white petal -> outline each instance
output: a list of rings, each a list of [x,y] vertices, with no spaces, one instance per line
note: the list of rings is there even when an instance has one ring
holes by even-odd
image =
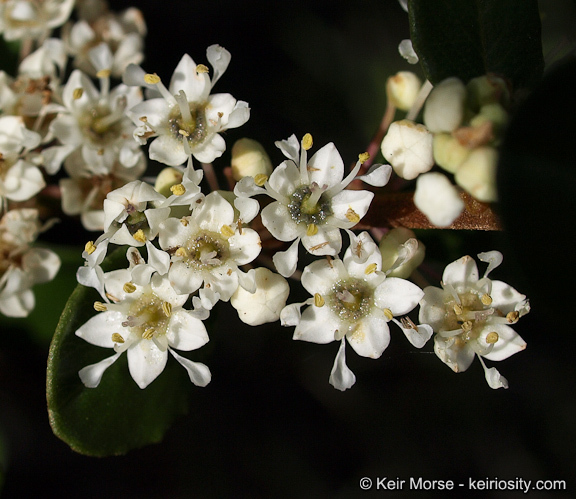
[[[480,253],[476,256],[483,262],[489,263],[488,267],[485,272],[484,277],[487,277],[491,271],[498,267],[503,261],[503,256],[501,252],[494,250],[492,251]]]
[[[297,266],[298,258],[298,248],[300,240],[298,237],[291,245],[288,250],[281,252],[276,252],[273,257],[273,262],[276,268],[281,275],[285,277],[290,277],[295,271]]]
[[[230,246],[230,258],[238,265],[243,265],[251,262],[260,254],[261,248],[261,244],[260,237],[256,231],[248,228],[242,228],[242,235],[237,230],[234,235],[227,240]]]
[[[287,139],[280,141],[276,141],[275,144],[282,152],[287,158],[297,163],[299,162],[299,158],[300,144],[298,140],[294,134]]]
[[[188,54],[184,54],[177,66],[172,76],[169,88],[170,92],[174,95],[178,94],[180,90],[184,90],[188,102],[203,102],[209,94],[211,87],[210,79],[207,73],[198,73],[196,70],[197,65]]]
[[[88,388],[96,388],[99,384],[106,369],[112,365],[119,357],[122,353],[116,353],[116,354],[101,361],[95,364],[89,365],[81,369],[78,373],[83,384]]]
[[[148,263],[157,271],[159,275],[165,275],[168,271],[170,267],[170,257],[167,253],[163,251],[158,249],[149,242],[147,240],[146,245],[148,253]]]
[[[157,161],[170,166],[178,166],[184,163],[188,157],[184,149],[182,141],[175,138],[170,135],[161,135],[153,140],[149,149],[149,155],[150,159]]]
[[[331,208],[333,212],[333,216],[345,222],[349,222],[351,227],[356,226],[355,215],[357,215],[360,219],[364,217],[368,210],[371,202],[374,196],[372,192],[361,190],[343,190],[332,198]]]
[[[241,219],[243,223],[249,223],[257,216],[260,211],[260,206],[259,202],[251,198],[247,197],[236,197],[234,201],[234,207],[238,210],[240,214],[239,218]]]
[[[170,346],[177,349],[187,351],[198,349],[209,341],[207,332],[203,322],[193,317],[185,310],[182,309],[172,313],[170,320],[169,328],[167,335]]]
[[[380,310],[376,309],[372,311],[370,316],[358,322],[356,326],[346,336],[347,340],[355,351],[362,356],[372,358],[379,358],[382,354],[389,344],[390,340],[389,328],[384,314]]]
[[[296,303],[288,305],[283,308],[280,313],[280,320],[282,326],[296,326],[300,323],[301,317],[301,307],[307,303],[305,302],[301,303]]]
[[[206,52],[207,58],[209,62],[212,66],[214,70],[211,83],[212,88],[226,70],[229,64],[231,59],[231,55],[229,51],[219,45],[215,44],[208,47]]]
[[[400,42],[398,48],[399,54],[410,64],[416,64],[419,60],[418,56],[414,50],[412,45],[412,41],[409,39],[405,39]]]
[[[322,187],[325,185],[329,188],[341,182],[343,178],[344,170],[344,164],[342,159],[334,144],[329,143],[317,151],[308,162],[309,172],[309,179],[310,183],[315,182]]]
[[[301,278],[302,286],[312,295],[316,294],[325,295],[329,293],[333,285],[338,281],[349,276],[346,270],[339,260],[333,260],[329,262],[325,259],[321,259],[313,262],[304,268]]]
[[[122,326],[122,321],[126,318],[123,314],[117,311],[105,311],[99,313],[91,318],[75,332],[76,336],[80,337],[89,343],[101,347],[110,348],[114,348],[114,342],[111,334],[118,333],[124,337],[128,330]]]
[[[409,342],[417,348],[422,348],[432,336],[433,332],[432,327],[427,324],[419,324],[414,328],[404,328],[399,321],[395,321],[404,333]]]
[[[132,346],[127,350],[129,370],[132,377],[141,389],[146,388],[151,382],[155,380],[164,369],[167,361],[167,351],[161,351],[153,341],[147,340],[141,340]]]
[[[444,320],[446,312],[444,299],[447,294],[447,292],[440,288],[429,286],[423,289],[424,295],[420,303],[419,322],[429,324],[438,333],[444,325]]]
[[[352,387],[356,381],[356,378],[353,372],[347,367],[345,360],[345,338],[343,338],[336,357],[334,363],[329,379],[329,383],[337,389],[343,391]]]
[[[492,332],[496,332],[498,335],[498,341],[494,344],[490,353],[482,356],[485,358],[494,361],[501,361],[525,349],[527,345],[520,335],[519,335],[510,327],[504,324],[486,324],[486,325],[483,331],[483,337]]]
[[[497,308],[505,315],[512,311],[516,310],[517,305],[523,302],[526,298],[526,296],[520,293],[513,287],[501,281],[493,280],[495,281],[491,281],[492,286],[491,288],[490,295],[492,299],[492,307]]]
[[[424,292],[417,286],[411,282],[400,278],[389,277],[374,290],[374,300],[379,308],[389,308],[394,316],[406,314],[412,310],[424,296]]]
[[[376,164],[371,166],[367,173],[357,178],[370,185],[378,187],[382,187],[386,185],[390,178],[392,171],[391,165],[381,164]]]
[[[318,231],[314,236],[302,235],[302,244],[309,253],[316,256],[322,256],[329,255],[333,256],[338,254],[341,250],[342,242],[341,234],[339,228],[326,225],[318,226]]]
[[[476,263],[470,256],[465,256],[447,265],[443,273],[442,282],[451,285],[459,292],[464,292],[469,287],[473,286],[478,280],[478,271]]]
[[[290,161],[284,161],[274,169],[268,181],[271,188],[282,196],[288,197],[292,195],[300,183],[300,173],[298,168],[294,162]]]
[[[303,312],[299,323],[294,332],[293,339],[322,344],[329,343],[335,340],[335,335],[338,331],[340,327],[340,323],[327,306],[319,307],[311,305]]]
[[[171,349],[169,349],[170,352],[175,359],[187,370],[190,380],[197,386],[203,387],[207,385],[211,380],[211,374],[209,368],[204,364],[192,361],[179,355]]]

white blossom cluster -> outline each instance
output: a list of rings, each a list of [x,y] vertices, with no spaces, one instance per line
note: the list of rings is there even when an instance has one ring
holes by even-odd
[[[426,173],[436,164],[456,174],[456,182],[482,201],[494,201],[492,180],[494,129],[506,116],[501,103],[503,87],[489,78],[464,84],[454,80],[441,83],[429,95],[424,112],[425,126],[408,119],[392,123],[381,147],[388,164],[366,165],[370,155],[363,152],[349,172],[334,143],[325,144],[309,157],[314,142],[310,134],[275,142],[285,159],[275,169],[261,144],[244,138],[232,147],[233,190],[219,190],[211,163],[224,155],[227,145],[222,131],[242,126],[250,117],[249,104],[213,90],[231,62],[231,53],[216,44],[206,50],[207,66],[184,54],[166,85],[161,76],[140,67],[146,24],[137,8],[114,14],[102,0],[23,0],[0,2],[0,33],[8,40],[24,39],[35,44],[20,64],[14,78],[0,71],[0,194],[2,201],[0,227],[0,313],[23,317],[34,307],[33,285],[53,278],[61,264],[53,251],[29,246],[43,229],[36,208],[20,207],[17,202],[34,206],[49,177],[65,170],[58,187],[63,214],[79,217],[85,228],[100,234],[84,248],[85,264],[77,270],[78,283],[95,289],[102,298],[93,305],[97,313],[75,333],[90,344],[115,350],[113,355],[78,372],[86,387],[97,388],[106,370],[126,351],[130,374],[140,388],[145,388],[162,373],[170,353],[186,370],[193,384],[204,387],[212,380],[209,368],[176,352],[197,350],[210,340],[204,322],[219,302],[229,302],[244,323],[255,326],[280,320],[283,326],[295,326],[294,339],[323,344],[335,341],[340,344],[329,380],[336,389],[346,390],[356,382],[345,361],[346,342],[362,357],[379,358],[390,343],[390,323],[397,325],[414,347],[422,348],[433,335],[437,357],[457,372],[465,370],[478,355],[491,388],[507,387],[507,381],[481,359],[501,360],[526,347],[510,326],[530,309],[525,297],[506,284],[486,277],[503,259],[497,251],[478,255],[490,264],[482,280],[470,256],[446,266],[441,288],[421,288],[407,279],[424,258],[424,247],[406,227],[372,233],[382,237],[379,246],[368,232],[352,232],[368,212],[375,192],[357,186],[385,187],[393,172],[405,179],[418,179],[415,203],[437,225],[449,225],[462,209],[461,199],[448,179],[438,173]],[[387,89],[393,106],[407,110],[423,99],[419,79],[409,72],[390,78]],[[314,260],[301,271],[301,284],[311,296],[303,302],[287,304],[290,289],[286,278],[297,277],[300,245]],[[126,265],[119,270],[103,271],[104,258],[117,246],[126,247]],[[142,180],[149,159],[167,166],[152,182]],[[267,260],[262,247],[272,238],[283,248]],[[52,30],[65,24],[61,39],[50,37]],[[408,316],[420,306],[418,324]],[[67,21],[75,6],[76,22]],[[277,271],[258,265],[259,260]]]

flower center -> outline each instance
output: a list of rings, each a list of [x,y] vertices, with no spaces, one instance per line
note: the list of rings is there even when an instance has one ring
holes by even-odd
[[[164,336],[166,333],[170,318],[171,312],[171,304],[162,300],[154,293],[149,289],[130,305],[126,321],[122,322],[122,326],[130,328],[130,331],[143,339],[151,339],[155,337]]]
[[[216,233],[209,232],[205,232],[196,235],[188,240],[185,245],[177,250],[176,254],[183,257],[185,262],[190,266],[200,270],[209,270],[220,266],[228,259],[230,251],[229,243]]]
[[[205,113],[205,105],[198,106],[188,102],[183,91],[175,97],[178,104],[172,108],[168,122],[170,131],[175,137],[181,140],[187,139],[189,146],[201,144],[207,136],[207,121]]]
[[[454,299],[447,303],[445,308],[446,310],[444,321],[444,331],[451,331],[460,330],[463,332],[459,336],[460,340],[467,342],[478,338],[488,318],[495,313],[495,309],[490,307],[491,300],[486,299],[473,292],[469,291],[458,295],[460,304]]]
[[[112,112],[108,106],[98,104],[87,109],[83,112],[79,120],[81,129],[84,136],[88,138],[94,145],[102,146],[112,143],[122,136],[122,121],[124,118],[124,108],[120,105],[118,110]]]
[[[356,322],[369,314],[373,306],[373,289],[363,281],[356,279],[347,279],[336,282],[327,297],[326,302],[333,312],[337,314],[341,320],[350,323]]]
[[[313,224],[318,225],[325,223],[326,218],[332,214],[330,198],[323,195],[325,189],[314,183],[310,185],[304,185],[298,188],[291,196],[288,208],[291,218],[297,223],[304,223],[307,225]]]

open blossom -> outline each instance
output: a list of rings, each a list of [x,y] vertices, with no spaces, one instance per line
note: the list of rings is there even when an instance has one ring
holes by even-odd
[[[441,360],[456,372],[462,372],[469,368],[476,355],[483,366],[488,384],[492,388],[508,387],[508,381],[494,368],[487,368],[482,358],[495,361],[503,360],[525,348],[527,343],[509,326],[531,310],[526,297],[504,282],[488,279],[488,274],[502,262],[502,254],[496,251],[478,254],[479,259],[490,264],[480,280],[475,261],[467,255],[445,267],[442,279],[442,288],[428,287],[424,289],[425,294],[420,304],[420,321],[430,324],[436,334],[434,340],[434,350]]]
[[[151,142],[149,152],[150,158],[171,166],[182,165],[191,154],[200,162],[208,163],[221,156],[226,148],[225,141],[219,133],[227,129],[239,127],[249,119],[249,108],[246,102],[238,101],[230,94],[210,94],[212,88],[225,71],[231,59],[230,53],[218,45],[213,45],[207,48],[207,58],[215,71],[211,79],[208,74],[209,70],[205,65],[195,63],[188,53],[184,55],[177,66],[167,89],[156,74],[146,74],[139,66],[129,65],[124,75],[124,80],[127,84],[145,86],[156,91],[160,96],[145,101],[129,110],[129,114],[137,127],[134,136],[141,144],[145,144],[148,138],[155,137]]]
[[[217,293],[222,301],[228,301],[239,285],[251,292],[255,291],[254,271],[244,272],[238,267],[250,263],[259,255],[261,248],[260,238],[257,232],[236,222],[233,206],[217,192],[211,192],[194,210],[191,216],[181,218],[169,218],[160,225],[159,241],[161,248],[172,255],[172,263],[168,275],[176,290],[181,293],[192,293],[203,285]]]
[[[100,313],[93,317],[76,331],[76,335],[88,342],[101,347],[114,349],[115,354],[97,363],[85,367],[78,372],[83,383],[90,388],[97,387],[106,369],[116,361],[123,352],[127,351],[129,372],[140,388],[145,388],[163,371],[168,359],[168,351],[186,369],[192,382],[199,386],[205,386],[210,382],[211,376],[209,369],[203,364],[191,361],[179,355],[173,349],[188,351],[198,349],[209,341],[204,324],[189,311],[182,308],[189,296],[177,294],[166,278],[156,274],[144,285],[133,283],[130,269],[123,269],[107,273],[104,277],[107,294],[115,299],[110,303],[95,302],[95,307]]]
[[[7,212],[0,221],[0,312],[6,316],[17,317],[25,317],[31,312],[35,304],[34,294],[31,289],[33,285],[49,281],[54,278],[60,267],[60,259],[55,253],[47,249],[29,247],[42,229],[38,219],[37,209],[19,209]]]
[[[237,195],[267,194],[276,200],[262,210],[262,222],[276,239],[287,242],[295,241],[286,252],[279,252],[273,257],[278,272],[285,277],[292,275],[296,268],[298,257],[298,247],[300,240],[309,253],[317,256],[338,254],[342,246],[341,229],[349,229],[356,225],[367,212],[373,196],[372,192],[361,190],[346,190],[347,186],[354,180],[367,156],[363,154],[350,174],[344,179],[344,163],[334,144],[330,143],[321,148],[308,161],[307,152],[312,146],[312,137],[307,133],[302,142],[302,148],[294,135],[276,144],[288,159],[279,165],[267,179],[246,177],[237,184],[235,191]],[[379,186],[386,185],[392,169],[389,165],[377,165],[365,175],[358,177],[368,183]],[[254,185],[255,180],[265,187],[261,188]]]
[[[406,315],[417,305],[424,293],[417,285],[403,279],[388,277],[381,270],[381,254],[367,232],[363,232],[345,252],[343,259],[319,260],[307,266],[302,273],[302,285],[314,297],[303,303],[288,305],[281,313],[282,325],[295,325],[294,339],[323,344],[338,341],[342,341],[329,382],[342,391],[351,387],[355,379],[345,363],[344,343],[345,339],[359,355],[378,359],[389,344],[390,336],[388,322],[395,321],[415,346],[420,347],[431,337],[432,329],[425,325],[418,326],[406,318],[399,322],[393,317]],[[309,305],[300,316],[300,307],[305,304]]]
[[[0,33],[7,40],[17,40],[27,38],[37,39],[42,38],[49,34],[51,30],[60,26],[68,19],[74,5],[74,0],[5,0],[0,3]]]

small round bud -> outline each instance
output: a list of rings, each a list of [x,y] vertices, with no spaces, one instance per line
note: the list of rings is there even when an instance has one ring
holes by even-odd
[[[495,149],[491,147],[479,147],[471,152],[469,156],[459,168],[456,173],[455,178],[456,183],[480,201],[487,202],[492,202],[497,200],[496,182],[496,168],[498,155]]]
[[[497,137],[501,135],[508,121],[509,117],[507,112],[501,104],[497,103],[485,104],[480,108],[480,112],[469,122],[472,127],[478,127],[487,122],[491,123],[494,135]]]
[[[417,208],[425,214],[431,223],[439,227],[449,226],[460,214],[464,207],[464,203],[460,197],[457,189],[455,188],[444,174],[436,172],[431,172],[420,176],[417,181],[414,202]]]
[[[244,138],[235,142],[232,148],[232,156],[231,165],[233,178],[237,181],[247,176],[257,177],[259,175],[269,176],[273,170],[271,161],[263,146],[257,141],[248,138]]]
[[[456,139],[451,134],[445,133],[438,133],[434,135],[433,144],[433,154],[435,162],[442,168],[451,173],[455,173],[459,167],[470,154],[470,149],[465,147]]]
[[[421,80],[414,73],[406,71],[402,71],[388,78],[386,88],[388,100],[397,108],[404,111],[408,111],[414,103],[421,87]]]
[[[467,83],[467,105],[473,112],[477,112],[485,105],[495,103],[499,103],[507,107],[510,100],[510,93],[507,85],[504,79],[494,75],[484,75],[479,77],[474,78]]]
[[[453,77],[444,80],[433,88],[426,102],[424,112],[424,122],[430,131],[435,133],[440,132],[451,132],[460,126],[464,117],[464,105],[466,97],[466,88],[460,79]]]

